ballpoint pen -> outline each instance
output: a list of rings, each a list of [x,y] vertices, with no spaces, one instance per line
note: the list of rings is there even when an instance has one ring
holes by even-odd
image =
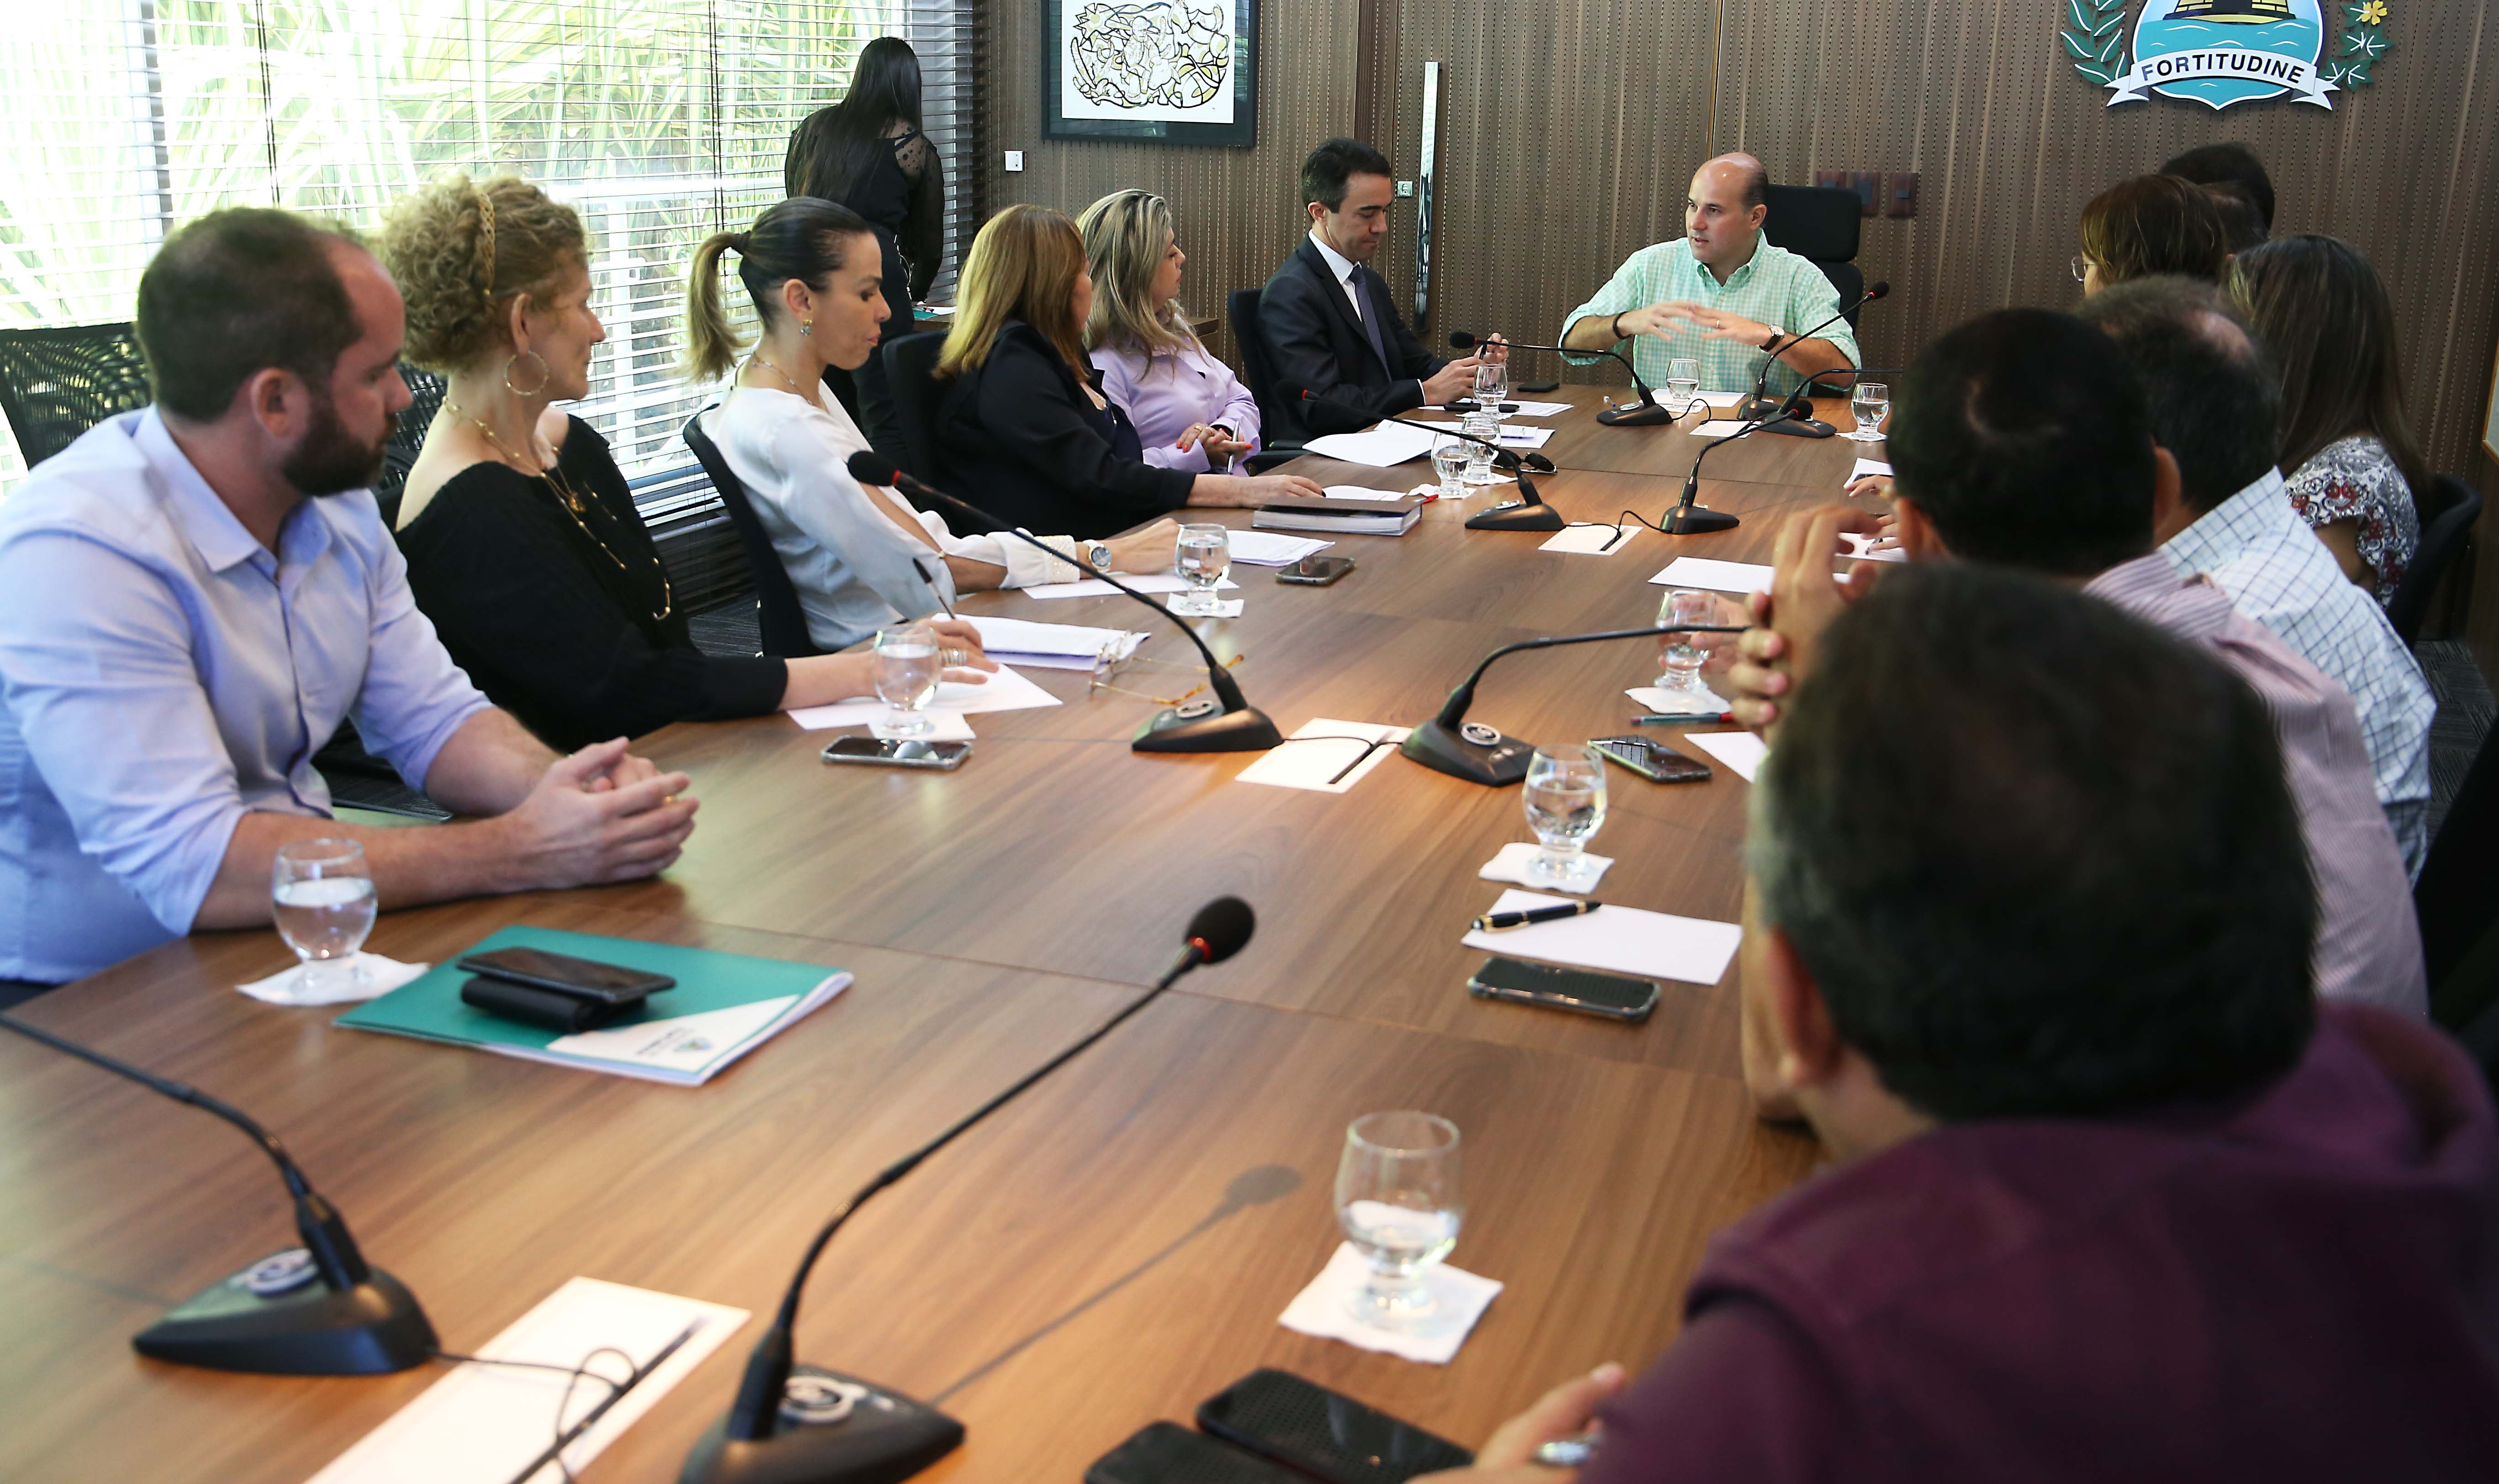
[[[1633,725],[1676,725],[1719,723],[1732,723],[1736,720],[1733,712],[1713,713],[1679,713],[1639,715],[1633,719]]]
[[[1498,932],[1532,924],[1575,917],[1598,910],[1603,904],[1592,899],[1523,911],[1489,913],[1476,918],[1473,926],[1477,931]]]

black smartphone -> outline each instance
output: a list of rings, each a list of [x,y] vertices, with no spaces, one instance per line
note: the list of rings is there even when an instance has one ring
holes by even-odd
[[[950,770],[959,766],[973,749],[969,741],[932,741],[918,739],[883,739],[866,735],[849,735],[837,739],[821,752],[822,761],[837,763],[860,763],[924,769]]]
[[[1310,1484],[1307,1479],[1245,1450],[1168,1421],[1158,1421],[1144,1428],[1087,1468],[1084,1484]]]
[[[1496,955],[1485,962],[1468,982],[1468,990],[1477,997],[1539,1005],[1634,1023],[1644,1022],[1659,1001],[1659,988],[1653,982],[1593,971],[1535,963]]]
[[[1277,580],[1285,584],[1324,586],[1334,583],[1356,565],[1351,558],[1314,554],[1279,570]]]
[[[456,966],[471,973],[616,1006],[629,1006],[649,994],[674,987],[674,979],[637,969],[527,948],[507,948],[463,957]]]
[[[1399,1484],[1422,1474],[1472,1465],[1475,1455],[1459,1445],[1289,1372],[1262,1368],[1200,1405],[1196,1420],[1203,1431],[1334,1484]]]
[[[1560,390],[1561,382],[1557,380],[1527,383],[1517,386],[1516,390],[1525,394],[1545,394]]]
[[[1711,770],[1705,763],[1673,751],[1645,736],[1626,735],[1595,739],[1589,744],[1609,760],[1656,783],[1673,783],[1703,781],[1711,777]]]

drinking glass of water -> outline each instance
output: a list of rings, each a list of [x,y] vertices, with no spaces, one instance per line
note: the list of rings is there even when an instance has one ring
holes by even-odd
[[[1432,463],[1439,479],[1439,494],[1442,499],[1456,500],[1466,497],[1465,478],[1471,459],[1471,445],[1455,437],[1444,436],[1433,448]]]
[[[1674,358],[1670,361],[1666,387],[1670,406],[1677,417],[1688,411],[1698,396],[1701,383],[1701,362],[1695,358]]]
[[[1509,368],[1506,361],[1483,360],[1476,370],[1475,400],[1482,406],[1498,410],[1500,403],[1506,400],[1509,386]]]
[[[1526,875],[1535,880],[1576,891],[1591,884],[1594,876],[1583,851],[1602,825],[1606,806],[1606,782],[1603,758],[1593,747],[1540,749],[1533,755],[1524,784],[1524,805],[1530,828],[1542,848],[1530,862]]]
[[[1437,1305],[1423,1274],[1454,1248],[1465,1211],[1459,1190],[1460,1132],[1449,1120],[1416,1111],[1368,1113],[1349,1124],[1334,1194],[1341,1227],[1372,1270],[1347,1306],[1357,1320],[1390,1330],[1422,1327],[1434,1317]]]
[[[1660,675],[1655,686],[1680,705],[1688,699],[1691,710],[1718,709],[1704,699],[1708,690],[1700,677],[1707,653],[1695,642],[1696,635],[1688,632],[1663,634],[1660,638]],[[1713,625],[1717,620],[1717,599],[1714,594],[1696,590],[1672,590],[1663,598],[1656,623],[1662,627],[1671,624]]]
[[[1180,527],[1177,561],[1178,570],[1188,585],[1181,603],[1173,605],[1173,612],[1196,616],[1209,616],[1217,613],[1217,586],[1227,574],[1229,564],[1228,529],[1220,524],[1192,524]]]
[[[1485,486],[1494,483],[1492,468],[1494,456],[1492,445],[1498,443],[1502,418],[1496,407],[1479,407],[1466,414],[1461,419],[1461,430],[1483,442],[1468,442],[1468,464],[1463,482],[1469,485]]]
[[[273,866],[274,919],[280,936],[299,956],[298,986],[308,997],[362,980],[355,959],[376,918],[375,890],[362,845],[351,839],[320,838],[287,843],[278,849]]]
[[[872,642],[873,676],[876,693],[888,705],[888,717],[871,725],[871,732],[880,738],[898,739],[926,736],[934,727],[925,709],[937,692],[942,671],[942,648],[934,629],[925,624],[909,624],[877,631]]]
[[[1856,425],[1845,436],[1856,441],[1877,441],[1884,437],[1879,428],[1888,413],[1890,399],[1887,383],[1860,381],[1854,387],[1851,398],[1851,411]]]

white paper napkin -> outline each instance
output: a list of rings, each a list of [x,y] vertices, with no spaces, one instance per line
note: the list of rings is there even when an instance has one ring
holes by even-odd
[[[1413,1331],[1384,1331],[1355,1319],[1347,1305],[1368,1276],[1368,1264],[1349,1242],[1341,1243],[1317,1275],[1293,1300],[1279,1319],[1285,1328],[1422,1363],[1448,1364],[1503,1284],[1443,1264],[1427,1269],[1422,1279],[1436,1300],[1437,1310],[1430,1320]]]
[[[296,1008],[358,1002],[375,998],[415,980],[432,968],[428,963],[407,964],[377,954],[360,952],[352,964],[362,978],[341,974],[332,983],[337,986],[322,992],[306,992],[300,965],[292,966],[271,977],[238,986],[243,993],[267,1003]]]
[[[1585,853],[1580,857],[1588,873],[1582,885],[1564,886],[1531,874],[1530,866],[1542,849],[1534,842],[1512,842],[1504,846],[1494,858],[1479,869],[1481,879],[1513,883],[1541,889],[1584,894],[1595,890],[1613,858]]]
[[[1212,612],[1200,614],[1182,613],[1184,595],[1174,594],[1166,601],[1172,612],[1183,617],[1200,617],[1232,618],[1241,616],[1245,609],[1246,599],[1216,600]]]

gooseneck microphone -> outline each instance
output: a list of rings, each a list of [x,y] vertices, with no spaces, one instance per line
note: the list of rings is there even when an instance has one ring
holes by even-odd
[[[1465,520],[1465,529],[1520,532],[1558,532],[1567,528],[1559,512],[1543,502],[1529,471],[1532,467],[1542,472],[1553,472],[1555,468],[1549,459],[1531,453],[1524,456],[1477,436],[1402,417],[1368,413],[1357,407],[1320,396],[1308,388],[1289,386],[1278,389],[1286,398],[1358,417],[1393,423],[1458,439],[1490,450],[1496,465],[1514,475],[1521,499],[1495,504]]]
[[[411,1293],[395,1277],[367,1264],[337,1210],[315,1192],[277,1138],[240,1110],[186,1083],[160,1077],[10,1016],[0,1016],[0,1027],[124,1078],[165,1097],[198,1108],[241,1129],[273,1160],[290,1195],[302,1247],[276,1253],[201,1292],[133,1339],[135,1349],[153,1358],[217,1370],[302,1375],[375,1374],[405,1370],[431,1358],[439,1348],[436,1333]]]
[[[1598,422],[1607,426],[1649,426],[1671,424],[1685,410],[1667,407],[1657,402],[1653,390],[1639,373],[1631,358],[1612,348],[1590,350],[1504,340],[1508,348],[1540,350],[1571,355],[1602,356],[1620,362],[1629,372],[1639,399],[1638,403],[1617,408],[1609,406],[1596,414]],[[1467,332],[1452,332],[1448,341],[1453,348],[1472,349],[1486,339]]]
[[[1254,913],[1245,901],[1229,895],[1208,903],[1190,919],[1181,952],[1153,985],[1100,1024],[922,1145],[880,1172],[836,1210],[809,1244],[769,1328],[751,1355],[730,1413],[698,1442],[681,1472],[681,1484],[898,1484],[954,1449],[965,1434],[960,1422],[908,1398],[816,1367],[794,1367],[793,1332],[805,1281],[834,1235],[870,1198],[904,1179],[919,1165],[1098,1042],[1154,1001],[1185,973],[1236,954],[1254,934]]]
[[[1866,289],[1859,299],[1806,332],[1787,338],[1766,358],[1750,398],[1737,413],[1739,419],[1761,423],[1769,431],[1785,435],[1820,438],[1835,436],[1835,429],[1811,417],[1808,409],[1803,417],[1773,421],[1775,413],[1794,404],[1794,398],[1776,400],[1767,397],[1767,377],[1771,366],[1778,362],[1787,349],[1811,338],[1865,305],[1885,298],[1892,288],[1888,280],[1878,280]],[[1815,374],[1845,374],[1854,368],[1838,368]]]
[[[1163,710],[1146,722],[1132,737],[1132,751],[1171,753],[1263,751],[1279,746],[1282,738],[1270,718],[1248,703],[1234,679],[1191,626],[1144,594],[1079,558],[1067,556],[974,505],[914,477],[873,451],[861,450],[848,457],[847,470],[860,484],[891,486],[952,508],[990,527],[993,535],[1014,537],[1104,581],[1180,629],[1201,655],[1215,700],[1186,703]]]
[[[1400,751],[1406,758],[1454,777],[1490,787],[1506,787],[1523,782],[1535,750],[1534,744],[1503,734],[1491,726],[1464,721],[1478,682],[1496,660],[1523,651],[1673,633],[1740,633],[1744,626],[1663,626],[1543,637],[1504,646],[1489,653],[1462,684],[1452,691],[1438,715],[1412,729]]]
[[[1741,523],[1739,517],[1696,504],[1702,463],[1714,448],[1756,433],[1783,431],[1793,423],[1810,415],[1804,408],[1783,405],[1768,416],[1742,426],[1736,432],[1714,439],[1698,452],[1676,505],[1666,515],[1659,529],[1671,534],[1703,534],[1734,529]]]

